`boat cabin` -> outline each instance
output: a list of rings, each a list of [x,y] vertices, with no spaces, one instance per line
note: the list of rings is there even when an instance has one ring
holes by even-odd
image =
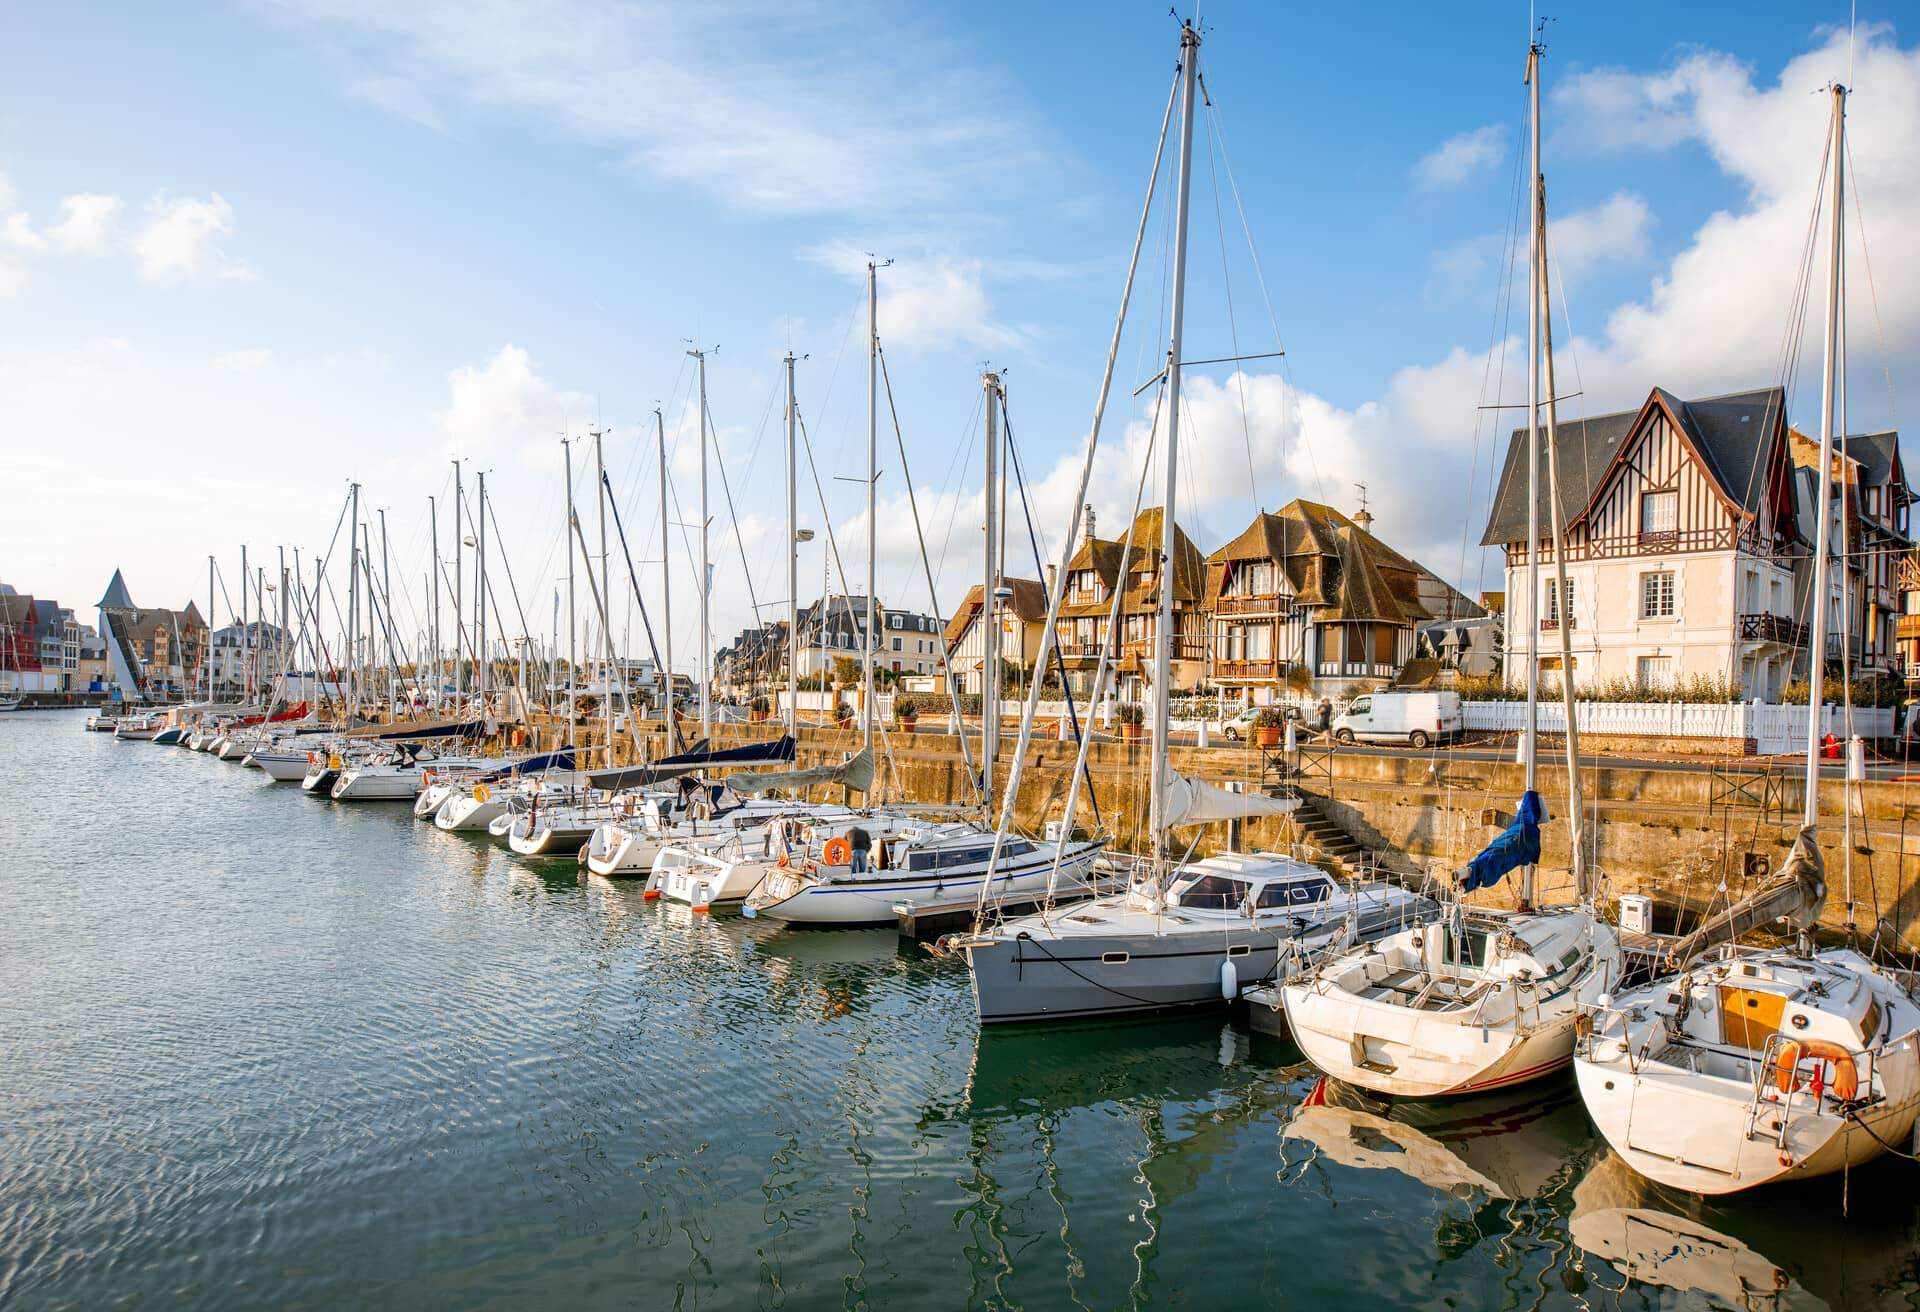
[[[1168,905],[1191,911],[1255,918],[1279,913],[1299,915],[1333,898],[1336,891],[1332,878],[1320,869],[1288,857],[1267,853],[1239,853],[1227,852],[1182,867],[1172,882],[1167,897]]]

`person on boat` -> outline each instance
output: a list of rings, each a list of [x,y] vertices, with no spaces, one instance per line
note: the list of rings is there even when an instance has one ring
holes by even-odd
[[[850,872],[857,875],[866,873],[868,869],[868,860],[872,842],[871,835],[862,827],[855,825],[849,829],[846,836],[850,852]]]

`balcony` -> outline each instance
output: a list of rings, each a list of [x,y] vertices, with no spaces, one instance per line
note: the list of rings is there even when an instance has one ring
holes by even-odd
[[[1771,613],[1748,613],[1739,616],[1740,641],[1771,643],[1795,647],[1804,645],[1807,639],[1807,626],[1787,617]]]
[[[1289,662],[1266,657],[1266,659],[1216,659],[1213,664],[1213,678],[1217,681],[1275,681],[1284,676]]]
[[[1398,667],[1390,662],[1320,661],[1317,666],[1317,677],[1378,678],[1392,678],[1397,672]]]
[[[1198,636],[1179,635],[1173,639],[1170,649],[1170,659],[1182,661],[1199,661],[1205,659],[1205,642]],[[1136,659],[1143,663],[1152,661],[1154,644],[1151,640],[1137,640],[1124,643],[1122,657]]]
[[[1895,635],[1897,639],[1920,639],[1920,614],[1906,615],[1908,614],[1897,615],[1895,621]]]
[[[1542,632],[1557,632],[1561,626],[1561,621],[1556,618],[1543,618],[1540,622],[1539,627]],[[1568,619],[1566,625],[1569,631],[1577,629],[1578,625],[1577,615]]]
[[[1277,615],[1285,613],[1291,609],[1291,598],[1284,599],[1277,594],[1224,596],[1218,598],[1214,610],[1215,617],[1247,615]]]

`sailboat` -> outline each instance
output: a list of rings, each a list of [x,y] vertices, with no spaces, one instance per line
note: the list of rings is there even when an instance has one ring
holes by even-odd
[[[1801,830],[1778,879],[1685,937],[1669,954],[1683,969],[1599,1002],[1589,1038],[1575,1053],[1576,1078],[1590,1115],[1613,1148],[1636,1172],[1661,1185],[1713,1196],[1839,1171],[1891,1152],[1906,1155],[1920,1109],[1920,1005],[1913,993],[1852,947],[1815,950],[1811,938],[1828,892],[1817,842],[1821,703],[1830,567],[1830,508],[1841,308],[1846,88],[1834,85],[1830,137],[1831,223],[1809,665],[1808,734]],[[1796,932],[1790,947],[1747,947],[1733,941],[1743,934],[1780,919]],[[1700,959],[1694,955],[1718,941],[1719,953]]]
[[[974,932],[952,944],[968,954],[979,1021],[985,1024],[1125,1015],[1233,1002],[1245,983],[1274,978],[1290,952],[1316,950],[1407,922],[1424,902],[1414,894],[1383,884],[1343,884],[1290,854],[1229,852],[1181,865],[1166,859],[1167,833],[1178,827],[1291,812],[1298,800],[1237,793],[1174,773],[1168,762],[1176,518],[1187,236],[1200,33],[1183,23],[1177,84],[1170,96],[1088,449],[1097,437],[1167,133],[1176,100],[1180,107],[1170,324],[1162,395],[1167,414],[1158,540],[1137,544],[1161,586],[1153,638],[1150,860],[1134,869],[1128,889],[1063,908],[1048,900],[1037,913],[995,923],[994,887],[983,888]],[[1005,836],[1031,735],[1037,690],[1030,690],[995,843],[994,877],[1019,869],[1027,843]],[[1044,661],[1058,634],[1060,604],[1068,569],[1056,574],[1040,658]],[[1104,659],[1093,690],[1097,698],[1106,668]],[[1118,594],[1108,634],[1118,627]],[[1130,530],[1121,561],[1135,548]]]
[[[1441,923],[1414,926],[1326,962],[1283,985],[1283,1001],[1293,1038],[1316,1067],[1348,1083],[1396,1097],[1432,1097],[1481,1092],[1531,1081],[1563,1068],[1571,1061],[1577,1023],[1621,978],[1623,959],[1617,936],[1598,914],[1584,851],[1570,625],[1560,625],[1560,689],[1564,711],[1575,906],[1548,910],[1533,907],[1533,878],[1545,808],[1536,789],[1537,695],[1540,664],[1536,642],[1528,644],[1528,725],[1523,743],[1526,786],[1512,826],[1468,866],[1461,891],[1485,887],[1516,868],[1524,870],[1519,910],[1508,912],[1451,902]],[[1558,595],[1568,596],[1558,466],[1546,253],[1544,185],[1540,165],[1540,44],[1530,43],[1525,76],[1531,92],[1532,184],[1528,399],[1529,595],[1538,604],[1541,536],[1538,523],[1541,387],[1544,380],[1551,535]]]

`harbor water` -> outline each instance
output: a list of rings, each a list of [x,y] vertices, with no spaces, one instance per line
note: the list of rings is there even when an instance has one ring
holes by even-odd
[[[1596,1141],[1569,1081],[1486,1102],[1391,1108],[1319,1082],[1295,1050],[1220,1015],[1143,1025],[978,1033],[962,959],[940,959],[885,932],[800,932],[643,901],[639,886],[584,878],[571,860],[531,866],[485,838],[441,833],[398,804],[339,805],[202,754],[83,733],[76,713],[0,715],[0,1307],[1128,1308],[1133,1307],[1882,1307],[1920,1304],[1920,1168],[1903,1161],[1723,1205],[1661,1195],[1640,1184]]]

